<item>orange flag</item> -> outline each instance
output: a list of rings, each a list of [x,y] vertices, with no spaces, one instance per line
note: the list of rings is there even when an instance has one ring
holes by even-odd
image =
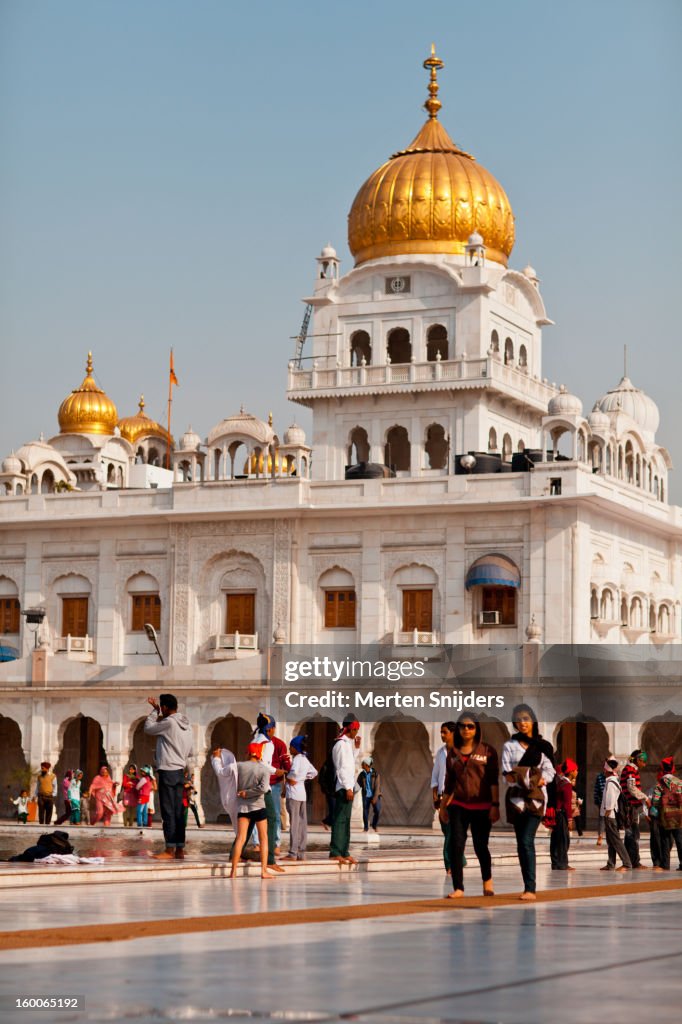
[[[173,350],[171,347],[170,354],[170,382],[175,385],[179,387],[179,383],[174,369],[174,361]]]

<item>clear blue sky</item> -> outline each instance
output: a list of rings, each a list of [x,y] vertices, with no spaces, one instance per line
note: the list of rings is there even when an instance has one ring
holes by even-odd
[[[0,319],[2,390],[0,457],[31,438],[57,433],[56,408],[83,375],[86,351],[93,349],[96,376],[125,416],[133,413],[142,390],[151,416],[164,417],[168,351],[174,345],[178,378],[173,427],[176,436],[189,422],[202,435],[241,404],[262,417],[272,408],[280,431],[296,417],[307,427],[307,415],[285,401],[286,371],[320,248],[330,239],[349,268],[345,220],[357,187],[386,157],[411,139],[422,122],[426,75],[421,66],[433,39],[446,66],[441,75],[442,120],[454,138],[500,179],[510,198],[518,221],[513,266],[535,265],[554,327],[544,331],[544,373],[580,394],[586,409],[621,376],[624,344],[628,344],[630,377],[656,400],[661,410],[660,442],[667,445],[678,467],[671,494],[682,504],[682,363],[678,309],[682,230],[680,125],[682,5],[676,0],[551,3],[541,0],[434,1],[423,6],[401,0],[240,4],[209,0],[5,0],[0,9]]]

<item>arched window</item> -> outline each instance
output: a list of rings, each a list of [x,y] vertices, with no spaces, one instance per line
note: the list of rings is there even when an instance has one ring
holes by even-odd
[[[427,333],[427,361],[436,361],[439,353],[441,361],[449,358],[448,353],[448,337],[447,330],[443,325],[437,324],[429,327]]]
[[[428,457],[429,468],[434,469],[442,469],[446,467],[447,463],[447,457],[448,443],[446,439],[444,427],[440,424],[432,424],[428,427],[426,438],[425,451]]]
[[[519,439],[517,446],[517,451],[520,452],[524,452],[525,450],[525,443],[523,439]]]
[[[363,427],[357,426],[351,431],[349,440],[348,453],[348,465],[356,465],[361,462],[369,462],[370,453],[370,449],[367,432]]]
[[[629,626],[629,612],[627,596],[624,595],[621,600],[621,625],[625,627]]]
[[[107,468],[107,482],[111,484],[115,483],[115,466],[110,463]]]
[[[503,438],[502,455],[503,461],[507,462],[511,461],[512,453],[512,441],[510,435],[507,433],[505,433]]]
[[[55,479],[51,469],[46,469],[43,474],[41,481],[40,490],[42,494],[54,493],[55,487]]]
[[[405,427],[399,426],[394,426],[388,432],[386,436],[385,453],[385,465],[392,467],[397,471],[410,471],[410,446],[408,433]]]
[[[504,554],[490,553],[475,560],[467,572],[465,586],[467,591],[473,591],[474,600],[473,607],[476,624],[483,628],[498,626],[511,626],[516,625],[517,591],[521,584],[520,572],[515,563]]]
[[[510,337],[507,337],[505,341],[504,357],[504,361],[506,365],[512,365],[514,360],[514,348],[512,340]]]
[[[158,632],[161,628],[161,605],[158,581],[152,576],[145,573],[139,573],[128,581],[127,587],[130,603],[129,632],[144,632],[145,625],[149,624]]]
[[[592,619],[597,619],[599,616],[599,603],[598,596],[596,588],[591,588],[590,601],[590,615]]]
[[[493,452],[497,451],[497,436],[495,428],[491,427],[489,431],[488,448],[488,452]]]
[[[350,338],[351,356],[351,366],[358,366],[371,364],[371,341],[368,332],[364,330],[358,330],[353,333]]]
[[[605,588],[602,592],[600,604],[600,618],[605,621],[610,622],[614,620],[614,604],[613,593],[609,588]]]
[[[154,447],[150,447],[148,454],[148,458],[147,461],[149,465],[155,466],[159,466],[161,465],[159,453],[158,449]]]
[[[83,638],[91,633],[90,624],[90,596],[92,592],[92,586],[88,578],[75,574],[68,574],[55,581],[55,587],[56,593],[61,603],[61,636]]]
[[[527,361],[527,351],[526,346],[522,344],[519,350],[519,366],[522,368],[526,368],[528,364]]]
[[[630,624],[632,628],[639,629],[644,627],[643,609],[641,599],[638,597],[634,597],[631,604],[630,611]]]
[[[33,473],[31,477],[30,482],[30,490],[32,494],[37,494],[39,489],[39,485],[38,478],[37,474]]]
[[[411,362],[412,349],[409,332],[404,328],[394,328],[388,333],[387,344],[387,354],[391,364],[402,364]]]
[[[657,617],[655,604],[652,600],[649,605],[649,628],[651,632],[656,632],[657,624]]]
[[[658,632],[664,634],[670,634],[671,630],[671,624],[670,611],[667,605],[664,604],[659,607],[658,614]]]
[[[493,330],[491,334],[491,342],[490,347],[492,352],[499,353],[500,348],[499,337],[497,330]]]
[[[319,581],[323,603],[323,620],[325,629],[356,629],[356,598],[355,583],[351,573],[345,570],[336,567],[322,574]]]

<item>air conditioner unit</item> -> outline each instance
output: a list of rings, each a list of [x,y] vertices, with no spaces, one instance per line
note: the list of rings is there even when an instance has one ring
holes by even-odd
[[[500,615],[499,611],[482,611],[479,615],[479,625],[484,626],[499,625],[499,619]]]

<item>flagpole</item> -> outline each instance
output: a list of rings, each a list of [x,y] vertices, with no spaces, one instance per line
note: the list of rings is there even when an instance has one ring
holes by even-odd
[[[170,450],[171,440],[170,442],[171,434],[170,432],[171,422],[172,389],[174,376],[173,351],[171,346],[170,355],[169,384],[167,414],[167,431],[168,431],[167,446],[166,467],[169,471],[171,467]]]

